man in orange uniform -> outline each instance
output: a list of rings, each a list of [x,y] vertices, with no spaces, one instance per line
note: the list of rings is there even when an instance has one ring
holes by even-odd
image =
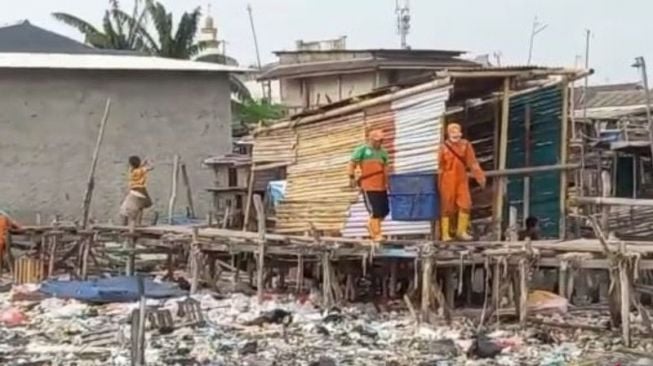
[[[359,186],[363,194],[367,209],[370,215],[368,222],[368,229],[370,236],[373,241],[378,242],[382,240],[382,221],[389,214],[388,189],[388,167],[389,157],[387,152],[382,146],[384,135],[382,130],[374,130],[369,133],[368,143],[360,146],[354,150],[348,169],[351,187]],[[360,177],[356,179],[356,170],[360,168]]]
[[[486,177],[477,160],[472,144],[468,141],[462,138],[461,126],[457,123],[450,123],[447,127],[447,138],[440,148],[439,155],[439,185],[441,204],[441,235],[442,241],[451,241],[450,222],[451,218],[457,214],[457,224],[456,237],[461,240],[472,240],[471,236],[467,232],[470,221],[470,214],[472,205],[467,172],[469,169],[479,185],[484,189],[486,182]]]
[[[4,253],[6,249],[6,245],[10,229],[18,229],[19,227],[15,222],[11,220],[9,216],[4,211],[0,210],[0,273],[1,271],[4,257]]]

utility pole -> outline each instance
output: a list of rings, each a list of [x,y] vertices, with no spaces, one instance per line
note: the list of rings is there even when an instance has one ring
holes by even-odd
[[[538,22],[537,15],[534,19],[533,23],[532,28],[529,45],[529,49],[527,65],[530,65],[531,63],[535,36],[549,26],[546,24],[542,24]]]
[[[646,100],[646,115],[648,124],[649,140],[651,151],[651,158],[653,163],[653,123],[651,117],[651,105],[650,92],[648,84],[647,72],[646,65],[644,57],[636,57],[635,63],[633,66],[640,69]]]
[[[592,30],[586,29],[586,36],[585,59],[585,65],[584,63],[585,70],[589,70],[590,47],[591,31]],[[583,118],[586,122],[587,116],[587,98],[588,82],[589,78],[587,75],[584,79],[583,96],[582,101],[583,99]]]
[[[262,67],[258,42],[253,17],[253,13],[251,4],[247,4],[247,10],[249,15],[250,23],[251,28],[254,42],[257,60],[257,66],[260,72],[262,69]],[[271,92],[269,82],[267,82],[267,93],[266,88],[265,82],[261,82],[262,93],[263,97],[270,101],[271,101]]]
[[[401,0],[396,0],[396,7],[395,12],[397,16],[397,32],[400,36],[401,40],[401,49],[409,49],[410,47],[407,43],[407,36],[409,32],[410,28],[410,7],[409,0],[403,0],[403,6],[400,6],[399,1]]]

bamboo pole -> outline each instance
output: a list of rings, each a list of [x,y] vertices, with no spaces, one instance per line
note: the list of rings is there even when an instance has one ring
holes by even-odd
[[[192,227],[192,240],[190,249],[191,271],[191,294],[196,294],[199,286],[200,268],[199,257],[201,253],[199,249],[199,227]]]
[[[253,190],[255,174],[255,163],[253,162],[250,169],[250,173],[249,177],[248,186],[247,196],[244,214],[242,231],[247,231],[252,201]]]
[[[322,113],[316,114],[295,120],[278,123],[264,129],[268,131],[296,126],[306,124],[340,116],[356,112],[378,104],[387,103],[413,95],[421,93],[430,90],[448,86],[450,87],[450,78],[446,77],[428,83],[405,89],[390,94],[348,105]],[[260,133],[262,129],[258,128],[254,134]]]
[[[585,205],[589,204],[593,205],[610,206],[634,206],[649,207],[653,207],[653,199],[637,199],[629,198],[607,197],[585,197],[578,196],[574,197],[570,197],[571,203],[577,205]]]
[[[431,252],[427,252],[423,258],[422,266],[422,291],[421,312],[423,321],[428,321],[429,317],[429,311],[431,303],[431,293],[433,269],[433,256]]]
[[[172,171],[171,186],[171,191],[168,206],[168,224],[173,224],[172,217],[174,212],[174,208],[176,200],[177,192],[177,182],[179,174],[179,169],[180,159],[179,155],[174,155]]]
[[[561,132],[561,141],[560,162],[563,164],[567,163],[568,151],[569,125],[568,127],[569,107],[569,86],[568,77],[565,76],[561,85],[562,89],[562,101]],[[562,169],[560,177],[560,208],[559,225],[559,238],[563,240],[566,236],[567,190],[568,175],[566,171]]]
[[[507,148],[510,106],[510,85],[511,79],[507,76],[504,80],[502,99],[501,120],[501,127],[499,137],[499,151],[498,170],[505,170],[507,161]],[[494,206],[494,213],[495,233],[497,237],[497,241],[501,239],[501,230],[503,215],[503,211],[505,188],[505,177],[499,177],[496,187],[496,194]]]
[[[531,163],[530,152],[531,154],[531,108],[530,104],[525,106],[525,112],[524,127],[525,125],[524,152],[525,157],[524,160],[524,167],[530,167]],[[530,176],[526,175],[523,179],[523,201],[522,216],[524,220],[530,216],[530,189],[531,181]]]
[[[138,327],[138,341],[137,356],[136,365],[141,366],[146,366],[145,351],[146,344],[145,339],[146,339],[145,334],[146,329],[145,325],[146,321],[146,300],[143,277],[139,274],[137,277],[137,283],[140,300],[139,306]],[[133,327],[137,324],[132,324]]]
[[[257,267],[257,296],[259,304],[263,302],[264,280],[264,264],[266,248],[266,222],[263,204],[260,195],[255,195],[252,197],[257,216],[259,251]]]
[[[304,274],[304,258],[302,254],[298,254],[297,259],[296,288],[297,294],[301,294],[303,290]]]
[[[187,167],[185,163],[181,164],[181,168],[182,180],[186,190],[187,201],[189,210],[190,218],[196,218],[196,216],[193,199],[192,191],[189,177],[187,171]]]
[[[102,142],[107,121],[108,121],[111,104],[111,99],[107,99],[104,114],[100,126],[93,155],[85,192],[83,204],[82,226],[85,230],[88,225],[90,206],[92,200],[92,196],[95,183],[94,180],[94,176],[99,156],[100,149]]]

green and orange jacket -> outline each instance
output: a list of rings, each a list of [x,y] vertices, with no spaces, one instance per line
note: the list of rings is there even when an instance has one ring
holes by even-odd
[[[359,184],[362,190],[367,191],[387,191],[388,179],[388,170],[389,156],[387,152],[384,148],[375,149],[367,144],[356,147],[353,153],[349,164],[348,171],[350,178],[355,175],[356,168],[360,167],[361,174],[359,180]]]

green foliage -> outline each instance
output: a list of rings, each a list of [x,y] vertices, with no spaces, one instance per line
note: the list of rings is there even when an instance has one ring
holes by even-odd
[[[248,99],[240,103],[237,113],[242,124],[247,126],[257,124],[261,121],[264,125],[271,121],[281,119],[284,115],[284,110],[282,106],[277,104],[271,103],[265,100],[261,100],[257,101],[252,99]]]
[[[135,0],[132,14],[128,14],[121,9],[118,0],[109,0],[110,7],[105,12],[102,23],[102,27],[100,30],[88,22],[73,15],[59,12],[53,13],[54,18],[76,29],[85,37],[85,41],[94,47],[102,49],[128,50],[139,51],[146,51],[141,32],[147,22],[147,10],[143,3],[150,0]]]
[[[162,3],[151,0],[135,0],[133,11],[129,14],[122,10],[117,0],[109,0],[110,7],[105,12],[100,30],[88,22],[71,14],[58,12],[52,14],[56,19],[78,30],[85,38],[86,42],[94,47],[104,49],[127,50],[140,51],[157,56],[180,59],[190,59],[204,49],[206,45],[201,42],[195,42],[195,36],[197,32],[201,15],[199,7],[190,12],[184,12],[175,28],[172,13],[168,12]],[[147,29],[151,23],[153,31]]]

